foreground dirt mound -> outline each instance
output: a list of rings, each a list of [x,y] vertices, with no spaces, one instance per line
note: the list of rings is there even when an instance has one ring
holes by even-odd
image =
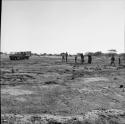
[[[2,114],[1,116],[1,120],[2,124],[125,124],[125,111],[120,110],[116,109],[112,109],[108,110],[94,110],[85,114],[85,115],[68,116],[51,115],[48,114],[44,115],[31,115],[25,114],[21,115],[17,114],[18,115],[10,114]]]

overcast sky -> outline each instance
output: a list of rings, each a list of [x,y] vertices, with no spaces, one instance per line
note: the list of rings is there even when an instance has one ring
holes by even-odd
[[[115,49],[119,52],[124,52],[124,35],[125,13],[125,0],[3,0],[2,7],[2,23],[1,46],[2,44],[1,50],[4,52],[22,51],[29,50],[36,53],[59,53],[67,51],[67,52],[72,53],[84,52],[93,51],[91,52],[100,51],[105,52],[110,49]]]

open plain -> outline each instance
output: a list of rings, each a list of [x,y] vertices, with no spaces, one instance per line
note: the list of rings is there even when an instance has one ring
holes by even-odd
[[[8,56],[1,58],[1,73],[0,77],[1,83],[1,111],[2,123],[10,123],[7,118],[10,116],[14,116],[13,119],[16,115],[20,116],[17,118],[22,118],[23,122],[28,123],[26,118],[31,117],[30,115],[44,116],[50,118],[58,117],[57,121],[61,117],[66,118],[70,117],[70,118],[75,116],[79,118],[92,120],[94,115],[94,119],[96,118],[95,113],[110,111],[113,117],[109,118],[105,114],[104,118],[106,119],[104,123],[98,121],[98,124],[109,124],[108,119],[113,122],[113,120],[117,121],[120,124],[125,124],[125,93],[124,89],[125,83],[125,66],[119,66],[116,60],[116,67],[110,66],[110,58],[103,56],[97,57],[93,57],[93,61],[92,64],[87,64],[87,58],[85,58],[85,63],[83,64],[77,63],[79,64],[74,64],[74,57],[68,57],[68,63],[61,63],[61,57],[55,57],[31,56],[29,60],[19,60],[13,61],[9,60]],[[50,122],[38,122],[43,124]],[[72,122],[66,122],[70,124]],[[114,114],[117,113],[117,116]]]

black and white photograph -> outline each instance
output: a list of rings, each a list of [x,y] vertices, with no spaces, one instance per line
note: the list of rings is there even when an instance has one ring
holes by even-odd
[[[0,61],[0,75],[1,97],[1,124],[125,124],[125,0],[1,0],[1,38]]]

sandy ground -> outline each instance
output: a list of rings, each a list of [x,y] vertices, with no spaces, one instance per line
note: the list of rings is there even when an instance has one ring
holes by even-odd
[[[103,57],[94,57],[91,65],[85,63],[84,65],[78,64],[74,65],[74,58],[70,57],[67,63],[62,63],[60,57],[37,57],[33,56],[28,60],[24,60],[10,61],[8,57],[1,58],[1,76],[1,113],[4,114],[47,114],[65,116],[84,115],[89,112],[95,110],[104,110],[115,109],[125,111],[125,93],[123,88],[119,88],[121,85],[125,85],[125,67],[122,66],[118,66],[116,61],[116,67],[109,66],[109,58]]]

